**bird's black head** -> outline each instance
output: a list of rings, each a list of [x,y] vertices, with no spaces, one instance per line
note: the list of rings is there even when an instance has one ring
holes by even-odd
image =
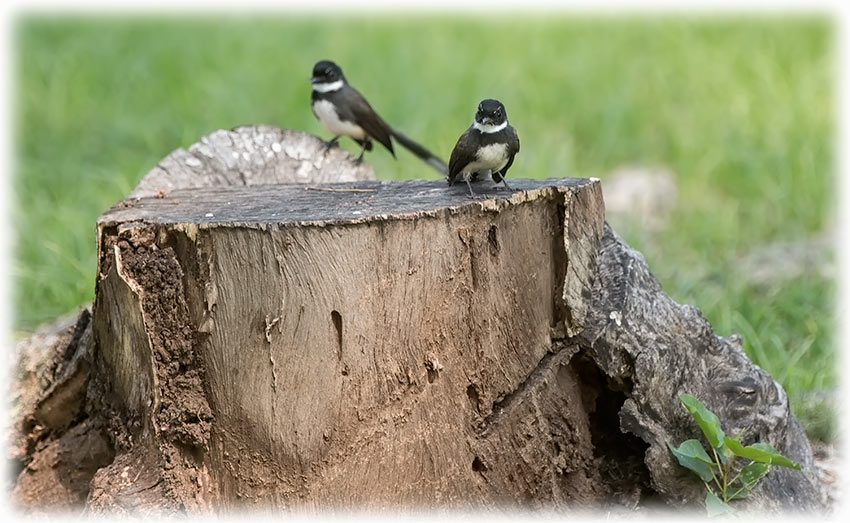
[[[507,115],[503,104],[497,100],[493,99],[484,99],[479,105],[475,117],[475,122],[480,125],[485,126],[499,126],[507,121]]]
[[[327,60],[321,60],[314,65],[311,81],[312,84],[329,84],[340,80],[345,81],[345,78],[341,69],[338,65],[331,61]]]

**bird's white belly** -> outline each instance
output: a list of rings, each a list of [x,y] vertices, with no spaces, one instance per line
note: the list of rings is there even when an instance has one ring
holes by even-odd
[[[508,161],[507,148],[507,144],[491,144],[479,149],[476,155],[476,159],[465,167],[463,171],[470,174],[484,170],[489,170],[492,172],[496,172],[504,168]]]
[[[324,100],[318,100],[313,105],[313,111],[322,125],[335,136],[347,136],[361,140],[366,138],[366,133],[360,126],[353,123],[341,120],[335,110],[334,106],[330,101]]]

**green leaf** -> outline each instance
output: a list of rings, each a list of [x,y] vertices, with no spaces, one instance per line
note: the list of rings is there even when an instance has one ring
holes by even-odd
[[[702,462],[711,466],[715,466],[715,463],[705,450],[701,442],[695,439],[690,439],[682,443],[677,450],[682,453],[688,456],[699,460]]]
[[[686,408],[692,415],[712,447],[716,449],[722,448],[725,435],[721,427],[719,419],[714,413],[707,409],[703,403],[693,396],[688,394],[682,393],[679,398]]]
[[[767,443],[756,443],[746,448],[754,448],[770,454],[771,458],[770,464],[790,468],[797,470],[801,470],[801,466],[798,464],[783,456],[773,447]]]
[[[705,502],[706,509],[708,517],[713,517],[731,514],[734,510],[733,508],[716,496],[713,492],[709,491],[706,495]]]
[[[789,459],[779,454],[777,450],[768,443],[756,443],[752,445],[744,447],[739,440],[733,438],[725,437],[725,443],[734,454],[738,456],[750,459],[757,462],[786,467],[800,470],[801,466],[793,462]]]
[[[729,500],[742,499],[746,498],[749,494],[749,490],[742,488],[736,490],[729,496]],[[730,488],[729,491],[734,490]]]
[[[711,467],[713,463],[698,440],[692,439],[682,443],[679,448],[675,448],[668,442],[667,444],[671,452],[677,459],[680,465],[694,472],[705,482],[710,482],[713,478]]]
[[[744,488],[748,491],[752,490],[761,478],[768,472],[770,465],[765,463],[756,462],[754,461],[743,467],[740,473],[739,478]]]
[[[721,448],[717,449],[717,454],[719,458],[722,465],[726,465],[729,459],[735,456],[733,452],[726,446],[725,441],[725,436],[724,438],[724,443]]]
[[[743,457],[750,457],[745,455],[749,452],[737,438],[732,438],[727,436],[723,439],[728,449],[738,456]]]

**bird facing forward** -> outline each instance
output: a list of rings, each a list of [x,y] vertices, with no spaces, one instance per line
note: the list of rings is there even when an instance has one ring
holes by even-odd
[[[505,178],[507,172],[520,148],[519,138],[514,128],[508,123],[506,111],[502,103],[493,99],[485,99],[479,105],[472,124],[459,138],[450,156],[448,182],[452,186],[459,177],[467,183],[471,197],[475,196],[470,181],[476,179],[480,172],[488,171],[496,183],[502,182],[507,190],[511,190]]]

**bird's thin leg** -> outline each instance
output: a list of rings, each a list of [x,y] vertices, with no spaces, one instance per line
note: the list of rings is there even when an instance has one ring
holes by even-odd
[[[504,185],[505,188],[509,191],[514,191],[508,184],[504,175],[500,173],[501,180]]]
[[[334,136],[332,139],[325,143],[324,153],[327,154],[331,148],[332,148],[338,145],[339,136]]]
[[[357,165],[361,164],[366,150],[366,142],[364,142],[361,147],[361,151],[359,156],[354,160],[354,164]]]
[[[470,195],[471,198],[475,199],[476,195],[473,191],[470,181],[469,176],[467,176],[466,178],[465,176],[465,181],[468,187]]]
[[[492,178],[494,182],[498,184],[500,182],[504,184],[504,189],[510,191],[514,191],[508,184],[506,180],[505,173],[501,171],[497,171],[492,173]],[[498,190],[502,188],[497,185],[496,189]]]

